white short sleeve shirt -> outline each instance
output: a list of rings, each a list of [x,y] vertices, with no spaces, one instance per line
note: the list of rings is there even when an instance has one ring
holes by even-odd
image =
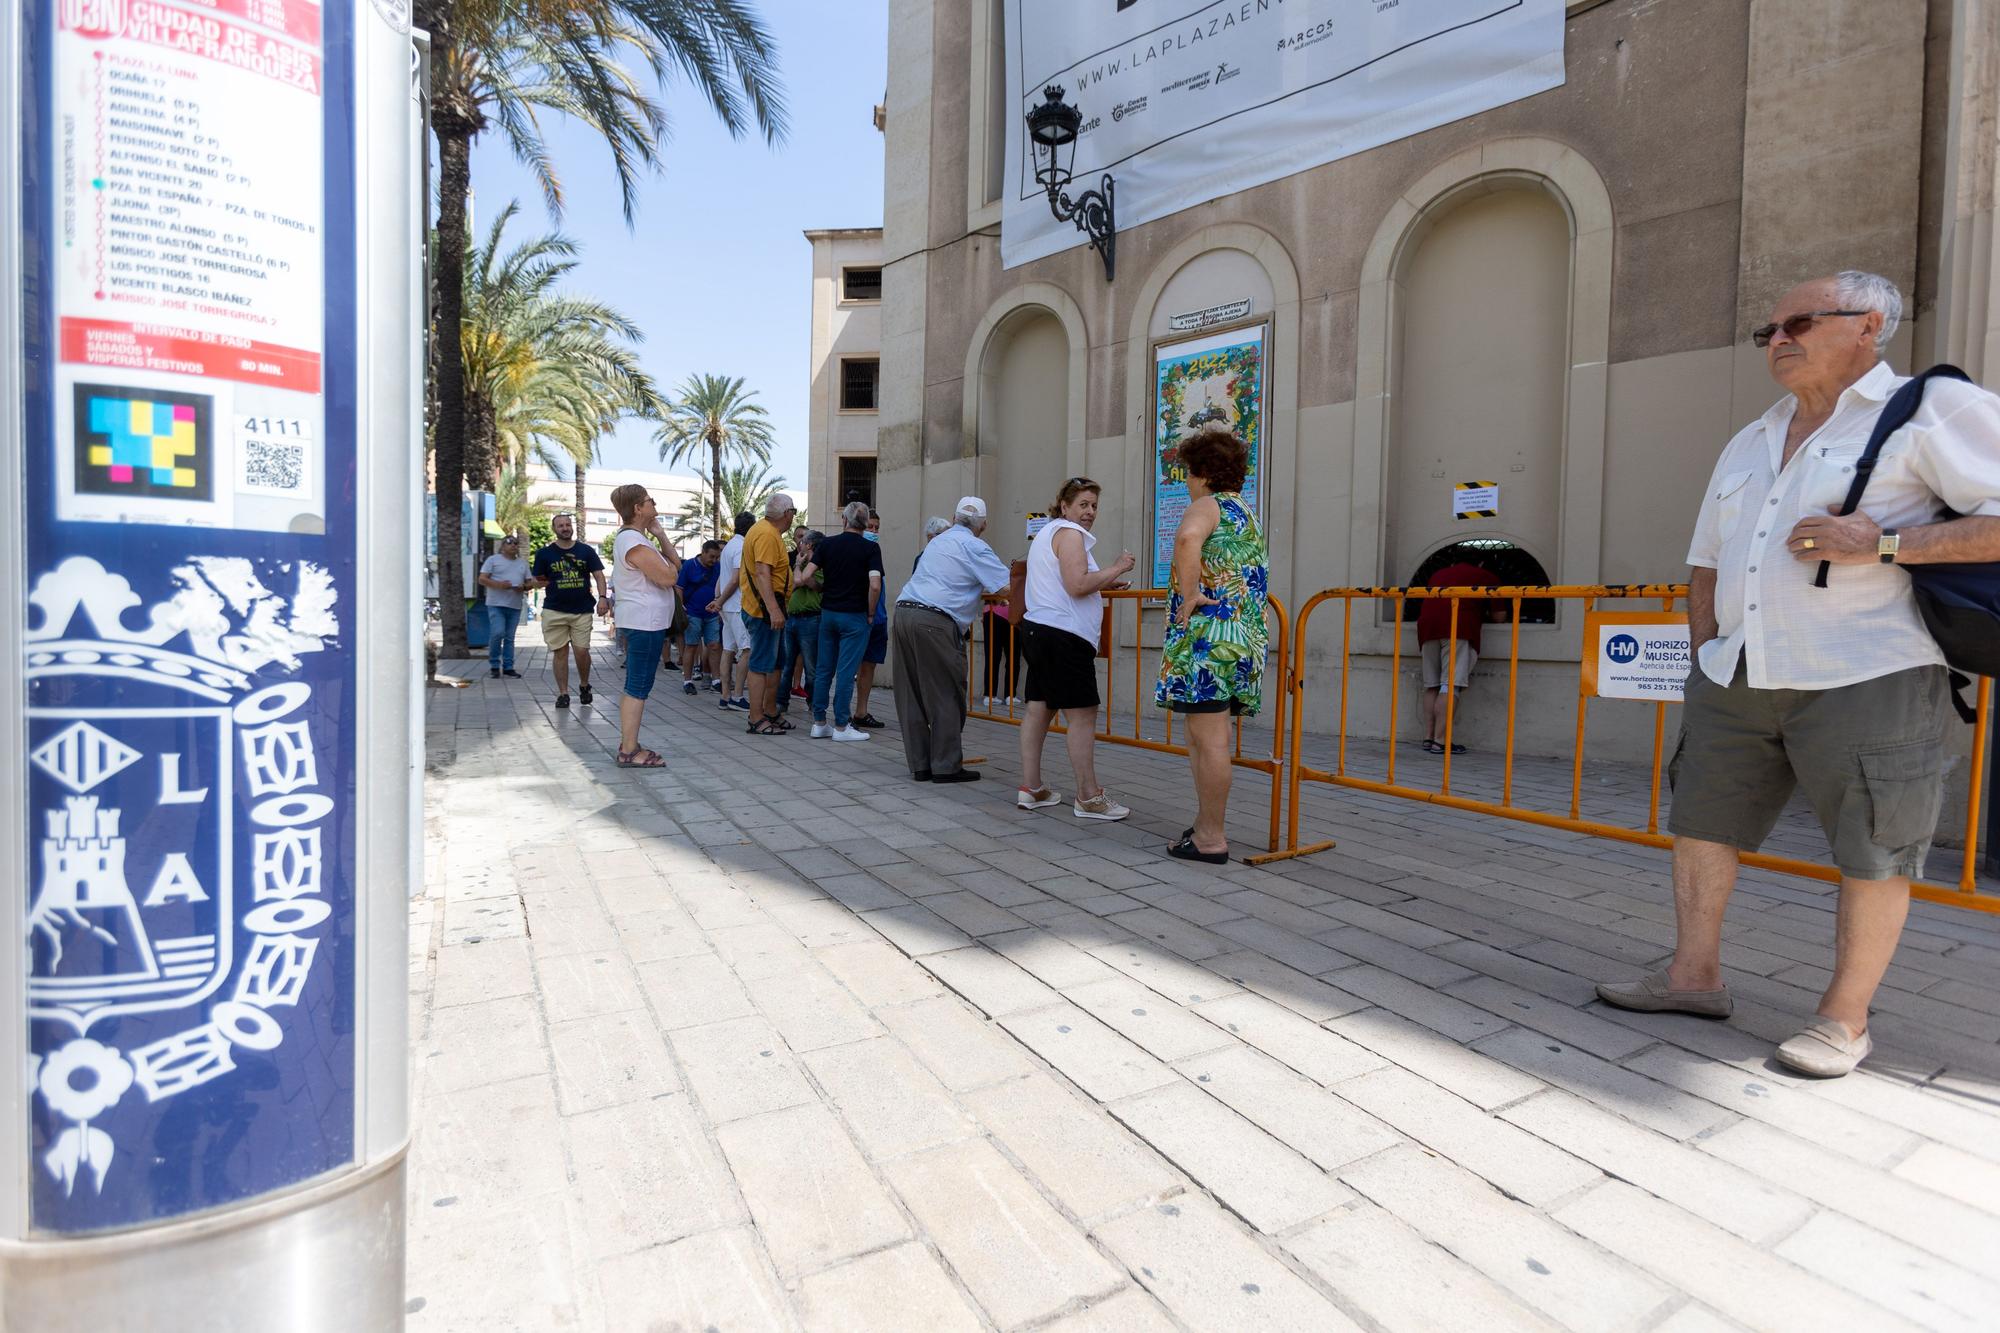
[[[1904,379],[1880,363],[1844,392],[1830,419],[1784,464],[1782,451],[1797,402],[1788,396],[1736,435],[1722,453],[1707,487],[1688,555],[1689,565],[1716,569],[1717,636],[1699,652],[1700,667],[1711,680],[1727,686],[1741,661],[1752,689],[1831,689],[1944,660],[1918,614],[1907,571],[1891,563],[1832,565],[1825,589],[1812,586],[1819,564],[1794,558],[1785,540],[1801,518],[1827,514],[1844,501],[1877,417]],[[1912,527],[1937,522],[1942,512],[2000,517],[2000,397],[1962,381],[1931,380],[1915,418],[1886,441],[1858,508],[1882,527]]]
[[[723,595],[720,610],[725,617],[733,620],[741,611],[741,588],[740,584],[741,556],[744,545],[744,537],[740,534],[732,536],[724,546],[720,557],[717,587]]]

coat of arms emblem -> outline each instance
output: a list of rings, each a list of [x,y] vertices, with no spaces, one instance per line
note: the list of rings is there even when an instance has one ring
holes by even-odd
[[[41,1162],[66,1196],[84,1179],[101,1193],[119,1146],[98,1122],[129,1097],[156,1103],[231,1072],[237,1050],[268,1051],[284,1040],[285,1027],[270,1011],[299,1003],[332,909],[321,892],[322,830],[336,805],[323,783],[314,740],[312,686],[285,677],[337,636],[332,579],[308,561],[271,569],[240,558],[196,557],[173,571],[174,596],[146,610],[126,579],[87,557],[71,557],[36,581],[25,645],[29,692],[30,907],[26,933],[26,989],[34,1033],[29,1084],[55,1119]],[[186,1018],[185,1027],[159,1038],[156,1025],[118,1022],[136,1015]],[[120,1042],[128,1026],[151,1039],[130,1047]]]

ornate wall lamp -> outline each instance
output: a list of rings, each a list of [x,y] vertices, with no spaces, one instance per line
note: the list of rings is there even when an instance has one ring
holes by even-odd
[[[1033,147],[1037,182],[1046,189],[1054,217],[1059,221],[1074,221],[1103,260],[1107,282],[1115,277],[1114,180],[1108,172],[1102,176],[1099,189],[1089,190],[1072,200],[1065,188],[1071,183],[1075,146],[1083,114],[1064,100],[1064,88],[1053,84],[1044,89],[1045,101],[1027,112],[1026,121]]]

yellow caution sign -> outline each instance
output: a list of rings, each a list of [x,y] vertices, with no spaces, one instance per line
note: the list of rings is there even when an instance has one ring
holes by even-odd
[[[1499,486],[1497,482],[1480,480],[1454,483],[1453,514],[1457,520],[1485,519],[1497,518],[1499,513]]]

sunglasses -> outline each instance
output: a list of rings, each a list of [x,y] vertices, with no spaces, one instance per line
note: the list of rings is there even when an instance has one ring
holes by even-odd
[[[1796,340],[1812,328],[1820,319],[1834,317],[1862,317],[1872,312],[1852,310],[1829,310],[1794,315],[1779,323],[1766,324],[1752,331],[1752,342],[1759,348],[1766,347],[1781,328],[1787,337]]]

